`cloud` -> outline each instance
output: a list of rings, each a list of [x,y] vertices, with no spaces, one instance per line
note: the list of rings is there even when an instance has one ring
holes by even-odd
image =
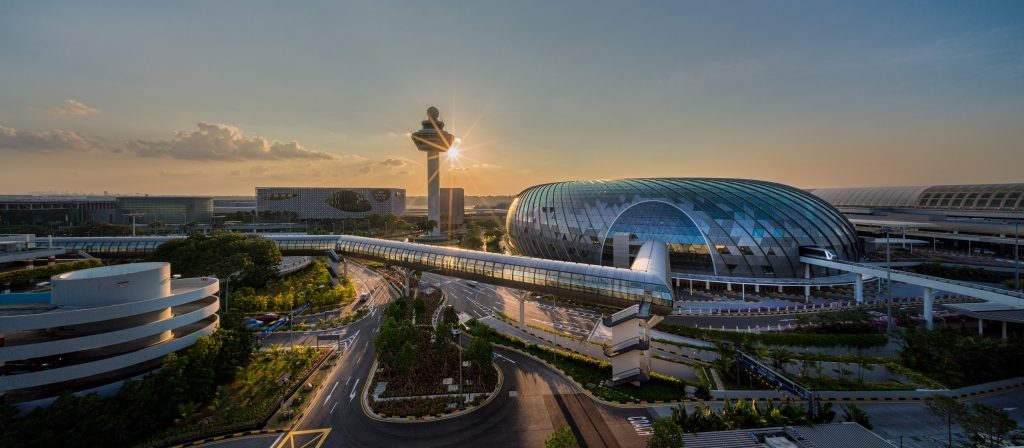
[[[45,152],[62,151],[90,151],[99,149],[99,145],[93,140],[74,132],[56,129],[48,131],[39,132],[21,131],[0,125],[0,150],[12,150]]]
[[[252,175],[256,176],[260,176],[268,172],[269,168],[262,166],[254,166],[249,169],[249,174]]]
[[[67,99],[63,105],[50,107],[46,112],[51,115],[56,116],[83,116],[101,112],[98,109],[90,107],[79,101],[71,99]]]
[[[136,140],[126,143],[125,150],[143,157],[165,157],[188,160],[233,161],[256,160],[276,160],[299,159],[329,160],[337,158],[329,153],[304,149],[296,141],[287,143],[272,141],[260,136],[246,137],[239,128],[224,124],[211,124],[200,122],[197,130],[191,132],[179,131],[172,139],[155,141],[143,140]]]
[[[402,167],[408,163],[404,160],[393,158],[389,158],[379,162],[378,163],[383,166],[394,167]]]

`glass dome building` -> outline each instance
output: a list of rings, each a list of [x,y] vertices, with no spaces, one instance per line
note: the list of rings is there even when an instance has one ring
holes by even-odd
[[[838,210],[820,198],[790,186],[759,180],[687,178],[633,179],[560,182],[535,186],[522,191],[512,203],[507,216],[507,243],[513,252],[529,256],[612,266],[614,237],[617,233],[621,242],[627,236],[631,258],[644,241],[658,239],[669,243],[670,270],[675,273],[754,278],[803,278],[803,269],[799,261],[799,247],[812,246],[831,249],[843,260],[859,260],[862,246],[853,226]]]

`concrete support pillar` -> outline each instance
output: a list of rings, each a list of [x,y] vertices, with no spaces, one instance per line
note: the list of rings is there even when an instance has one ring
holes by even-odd
[[[628,269],[630,266],[629,258],[630,258],[629,248],[630,244],[630,234],[625,232],[617,232],[612,235],[613,249],[613,267]]]
[[[761,292],[760,291],[760,285],[755,284],[754,286],[755,288],[754,292],[757,293]]]
[[[710,289],[710,281],[706,281],[705,284],[706,282],[706,289]]]
[[[745,284],[741,284],[741,300],[745,300]]]
[[[689,292],[691,296],[693,293],[693,281],[691,278],[689,281]]]
[[[978,319],[978,331],[979,335],[984,335],[984,320],[982,319]]]
[[[855,283],[854,294],[856,303],[861,304],[864,300],[864,279],[863,274],[857,273],[855,279]]]
[[[923,290],[923,304],[924,306],[923,311],[926,327],[926,329],[931,330],[933,329],[933,315],[932,308],[933,310],[934,293],[932,288],[926,287]]]
[[[52,265],[56,264],[56,259],[54,255],[52,255],[48,257],[48,265]]]
[[[732,292],[732,285],[731,283],[727,283],[727,291]]]
[[[526,297],[524,293],[524,296],[520,297],[519,302],[519,326],[521,330],[526,331],[527,327],[525,321],[525,305]]]
[[[1002,321],[1001,323],[1001,327],[1002,339],[1006,340],[1008,338],[1007,329],[1007,321]]]
[[[783,286],[779,285],[778,288],[778,293],[783,293]]]
[[[811,279],[811,270],[809,264],[804,264],[804,279]],[[810,285],[805,285],[804,290],[805,298],[805,302],[809,302],[810,290]]]

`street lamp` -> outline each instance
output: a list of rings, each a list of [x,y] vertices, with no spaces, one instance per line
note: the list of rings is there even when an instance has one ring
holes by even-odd
[[[229,308],[230,282],[230,281],[239,277],[243,270],[239,270],[228,275],[225,279],[224,309],[225,313],[228,312]]]
[[[887,294],[886,306],[887,314],[887,324],[886,328],[887,334],[891,334],[893,329],[892,304],[891,272],[890,241],[890,232],[894,229],[891,227],[884,227],[880,229],[886,233],[886,256],[887,276],[886,280]]]
[[[1014,274],[1015,286],[1014,291],[1020,291],[1020,276],[1019,253],[1019,227],[1020,219],[1015,220],[1015,232],[1014,255]]]

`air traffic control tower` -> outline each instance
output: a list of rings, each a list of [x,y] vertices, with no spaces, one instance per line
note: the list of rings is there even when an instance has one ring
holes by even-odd
[[[454,135],[444,130],[445,123],[439,119],[439,110],[431,105],[426,111],[427,119],[422,122],[422,128],[418,131],[412,133],[411,137],[418,150],[427,152],[428,202],[428,219],[434,222],[433,228],[425,235],[425,239],[438,239],[442,237],[439,229],[440,221],[440,183],[439,156],[440,152],[447,152],[454,142]]]

